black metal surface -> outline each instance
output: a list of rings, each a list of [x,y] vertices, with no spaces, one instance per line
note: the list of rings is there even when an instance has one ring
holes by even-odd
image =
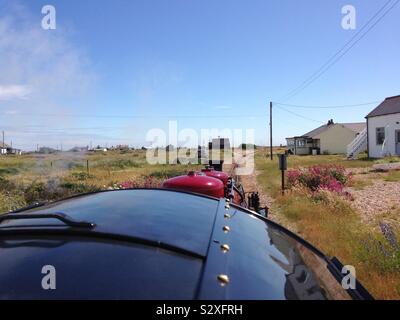
[[[347,299],[351,298],[328,269],[329,264],[324,255],[317,250],[311,249],[303,243],[293,238],[284,230],[276,227],[265,219],[235,206],[231,206],[221,200],[214,230],[198,296],[199,299],[227,299],[231,300],[240,299],[279,299],[315,299],[319,300],[332,299]],[[229,277],[229,282],[224,284],[217,279],[221,275]],[[223,251],[223,245],[228,245],[229,251]]]
[[[278,160],[279,166],[279,170],[283,171],[287,170],[287,155],[285,154],[278,154]]]
[[[64,213],[57,212],[55,213],[39,213],[29,214],[27,213],[23,214],[13,213],[5,214],[0,216],[0,223],[6,220],[12,220],[33,219],[57,219],[63,222],[69,226],[83,228],[87,228],[91,229],[95,226],[94,223],[83,221],[77,221],[73,219]]]
[[[62,212],[75,220],[88,221],[96,224],[94,231],[98,232],[138,238],[163,243],[181,248],[199,255],[205,256],[207,251],[218,201],[206,197],[196,196],[174,191],[154,190],[123,190],[119,191],[97,193],[73,198],[26,211],[24,213],[46,214],[56,212]],[[5,220],[0,224],[0,228],[23,227],[40,227],[45,221],[38,219],[33,220],[27,219],[19,220]],[[65,224],[58,222],[60,227]],[[58,221],[53,224],[57,225]]]
[[[349,296],[339,283],[338,267],[322,253],[291,232],[255,213],[226,201],[180,192],[164,190],[129,190],[100,193],[73,198],[49,205],[25,211],[21,215],[47,214],[53,212],[63,212],[76,221],[90,221],[96,224],[94,228],[88,229],[71,226],[57,220],[51,225],[44,219],[31,219],[5,220],[0,223],[0,299],[14,298],[25,299],[256,299],[328,299],[367,298],[364,294],[354,293]],[[41,269],[44,265],[53,265],[57,270],[57,290],[44,291],[39,284],[42,278]]]
[[[201,272],[202,260],[153,247],[110,240],[104,241],[76,237],[64,243],[65,238],[54,236],[48,238],[42,236],[35,238],[35,246],[31,246],[26,238],[22,242],[9,240],[5,248],[0,241],[0,299],[133,299],[193,299]],[[47,265],[55,266],[56,274],[56,290],[44,290],[41,283],[44,276],[41,272],[42,268]],[[56,239],[60,241],[58,246],[51,247]]]
[[[360,300],[374,300],[373,296],[369,293],[363,285],[356,279],[355,278],[356,286],[356,290],[350,289],[346,291],[351,295],[353,299]],[[329,261],[331,262],[328,267],[329,269],[339,282],[341,282],[344,276],[341,272],[341,271],[344,266],[336,257],[334,257]]]
[[[260,208],[260,200],[258,192],[250,192],[248,196],[248,208],[255,211],[256,212],[258,212]]]
[[[213,167],[215,169],[213,170],[219,171],[223,171],[223,165],[224,161],[222,160],[209,160],[209,165]]]

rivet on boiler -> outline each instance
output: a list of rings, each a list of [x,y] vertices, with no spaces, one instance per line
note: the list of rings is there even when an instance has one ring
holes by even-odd
[[[227,253],[230,249],[230,246],[227,244],[223,244],[222,246],[221,244],[221,249],[223,253]]]
[[[222,286],[223,286],[229,283],[229,278],[228,276],[224,274],[221,274],[217,277]]]

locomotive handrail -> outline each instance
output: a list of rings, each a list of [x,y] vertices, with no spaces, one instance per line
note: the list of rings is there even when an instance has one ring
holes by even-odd
[[[34,219],[47,219],[52,218],[57,219],[63,222],[67,225],[73,227],[89,228],[90,229],[96,225],[94,223],[83,221],[77,221],[63,213],[57,212],[55,213],[13,213],[5,214],[0,216],[0,223],[6,220],[11,220]]]
[[[89,230],[85,228],[56,228],[40,227],[36,228],[21,228],[9,229],[0,227],[0,247],[4,247],[4,242],[1,241],[2,237],[10,237],[29,236],[40,236],[81,237],[86,237],[94,239],[107,240],[113,240],[145,245],[167,250],[184,255],[199,259],[205,259],[206,256],[196,252],[174,245],[169,244],[158,240],[152,240],[141,237],[109,232],[94,230]]]

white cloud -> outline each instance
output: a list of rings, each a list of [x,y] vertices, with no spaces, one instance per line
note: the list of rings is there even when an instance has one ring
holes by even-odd
[[[35,125],[42,126],[50,123],[56,126],[67,126],[71,123],[78,124],[76,119],[63,118],[62,114],[77,112],[81,107],[80,103],[94,91],[97,77],[91,65],[89,57],[82,46],[74,41],[72,32],[73,26],[59,23],[56,30],[43,30],[41,26],[42,14],[38,11],[30,11],[22,1],[12,1],[0,0],[0,53],[0,110],[2,121],[10,125],[23,127]],[[32,143],[32,138],[26,136],[8,133],[8,139],[13,139],[14,145],[24,145]],[[35,143],[46,144],[52,142],[52,135],[48,134],[40,137]],[[60,114],[58,119],[43,117],[35,117],[23,116],[29,114],[51,114]]]
[[[26,99],[31,92],[31,90],[28,86],[20,85],[0,85],[0,100],[24,99]]]
[[[29,94],[31,99],[54,98],[61,98],[85,94],[96,77],[90,69],[90,63],[83,49],[71,41],[70,34],[61,23],[56,30],[43,30],[40,23],[43,16],[39,13],[30,12],[17,1],[15,5],[10,5],[0,12],[0,95],[8,99],[25,97]]]

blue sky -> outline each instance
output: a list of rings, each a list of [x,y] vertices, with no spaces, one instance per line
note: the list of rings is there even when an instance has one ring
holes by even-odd
[[[277,0],[167,0],[84,0],[38,0],[20,1],[0,0],[0,127],[6,131],[6,141],[25,149],[33,149],[38,144],[56,147],[62,143],[66,149],[75,145],[128,143],[133,146],[146,145],[146,134],[150,128],[168,129],[168,120],[178,120],[178,130],[185,128],[202,129],[254,129],[256,144],[266,144],[268,137],[268,105],[270,100],[278,101],[315,71],[359,30],[388,0],[363,1]],[[380,100],[385,97],[399,94],[400,54],[400,5],[398,5],[335,65],[320,78],[286,103],[301,105],[348,105]],[[274,144],[285,143],[284,137],[302,134],[321,124],[304,119],[277,108],[274,112]],[[288,109],[313,120],[326,121],[332,118],[338,122],[353,122],[364,121],[364,117],[375,105],[343,109]],[[42,30],[41,25],[41,7],[49,3],[56,8],[57,30]],[[354,5],[357,15],[357,30],[345,30],[341,27],[342,7],[348,4]]]

